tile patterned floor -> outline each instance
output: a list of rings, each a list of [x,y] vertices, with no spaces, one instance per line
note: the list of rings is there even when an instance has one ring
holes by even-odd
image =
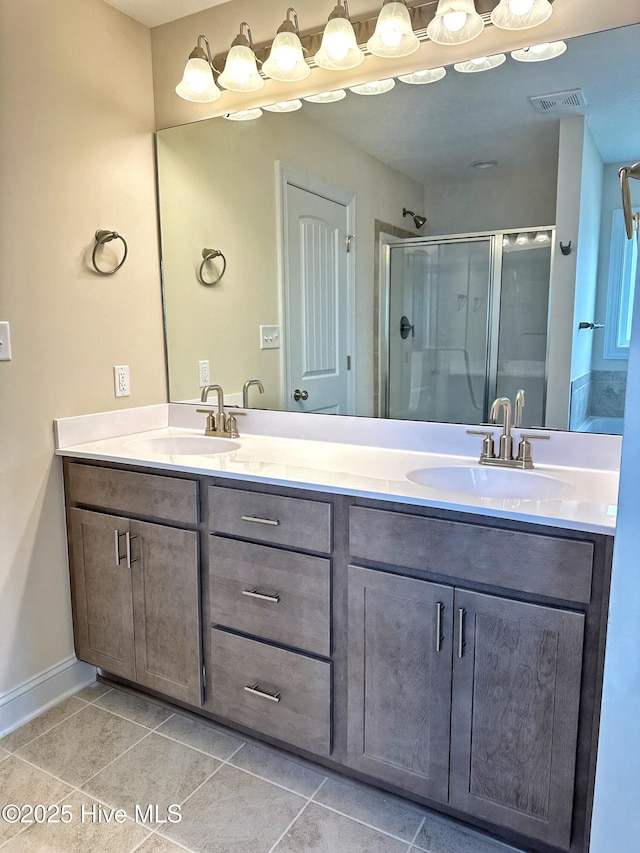
[[[10,823],[11,811],[0,815],[0,849],[5,853],[28,851],[71,853],[100,850],[109,853],[178,853],[185,850],[212,853],[467,853],[512,853],[514,849],[493,841],[408,802],[243,739],[239,735],[208,722],[199,722],[123,691],[97,683],[85,688],[0,741],[0,805],[51,804],[48,815],[60,822],[43,822],[44,814],[22,815],[35,818],[32,824]]]

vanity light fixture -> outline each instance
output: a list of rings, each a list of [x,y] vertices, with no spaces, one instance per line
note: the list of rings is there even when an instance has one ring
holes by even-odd
[[[515,60],[522,62],[536,62],[549,60],[557,57],[563,54],[567,48],[565,41],[555,41],[557,42],[545,43],[516,50],[511,53],[511,57]]]
[[[446,71],[444,67],[438,67],[436,68],[423,70],[400,76],[397,78],[402,82],[415,85],[427,84],[438,81],[446,75]]]
[[[361,95],[376,95],[386,93],[395,87],[395,80],[392,78],[382,80],[374,81],[367,83],[349,87],[351,92]]]
[[[322,36],[321,46],[314,57],[316,65],[327,70],[345,70],[359,66],[364,60],[365,56],[362,50],[358,46],[353,26],[350,21],[347,0],[339,0],[329,17]]]
[[[346,91],[342,89],[335,90],[324,92],[304,97],[304,100],[313,103],[331,103],[339,101],[346,97]]]
[[[491,14],[491,22],[497,27],[502,29],[513,30],[527,29],[542,24],[551,16],[553,9],[549,0],[500,0],[499,4],[493,10]]]
[[[287,11],[285,20],[278,29],[276,36],[270,49],[269,58],[263,63],[262,70],[267,77],[283,82],[292,82],[304,80],[310,75],[311,71],[310,67],[305,60],[302,46],[299,35],[298,17],[294,8],[290,7]]]
[[[234,40],[226,60],[224,69],[219,78],[219,83],[226,89],[237,92],[252,92],[261,89],[265,82],[258,72],[250,27],[246,22],[242,22],[238,36]],[[243,28],[246,28],[247,35],[243,35]]]
[[[367,43],[367,48],[371,54],[381,57],[398,57],[407,56],[417,51],[420,45],[420,41],[413,31],[411,19],[405,0],[384,0],[382,8],[377,19],[375,31]]]
[[[290,100],[277,102],[273,104],[263,106],[263,109],[270,112],[280,113],[284,113],[296,111],[302,108],[302,101],[298,99],[294,99]]]
[[[435,16],[427,27],[427,35],[434,43],[446,45],[462,44],[472,40],[480,35],[484,28],[484,21],[475,9],[474,0],[439,0]]]
[[[521,247],[529,244],[530,240],[529,239],[529,233],[523,232],[517,235],[515,239],[515,244]]]
[[[485,56],[459,63],[454,64],[454,69],[459,72],[464,73],[476,73],[492,69],[498,67],[503,64],[506,60],[505,54],[498,54],[491,56]]]
[[[224,114],[225,119],[233,121],[250,121],[259,118],[262,114],[262,109],[258,108],[242,110],[231,113]]]
[[[545,244],[550,242],[550,234],[547,232],[537,232],[533,241],[538,244]]]
[[[190,54],[184,70],[182,79],[175,89],[177,95],[182,98],[191,102],[210,103],[220,98],[221,92],[215,82],[213,71],[213,64],[208,40],[206,36],[198,35],[197,44]]]

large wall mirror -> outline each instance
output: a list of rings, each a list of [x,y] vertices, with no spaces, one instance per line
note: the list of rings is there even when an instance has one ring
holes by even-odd
[[[334,103],[305,101],[297,112],[265,112],[253,121],[231,121],[222,117],[158,131],[157,142],[168,382],[171,402],[195,402],[205,381],[221,384],[228,404],[242,405],[245,381],[258,378],[265,390],[251,386],[243,402],[263,408],[458,422],[483,422],[491,396],[525,389],[525,424],[621,433],[626,382],[625,323],[633,295],[623,277],[636,258],[621,234],[618,167],[640,160],[640,96],[636,70],[640,24],[568,40],[566,53],[546,62],[516,62],[511,56],[492,70],[465,74],[448,67],[442,79],[424,85],[397,81],[393,90],[371,97],[350,92]],[[640,182],[632,182],[635,205],[640,206]]]

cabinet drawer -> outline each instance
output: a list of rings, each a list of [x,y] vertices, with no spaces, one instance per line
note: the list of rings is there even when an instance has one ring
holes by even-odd
[[[211,667],[208,706],[215,713],[263,733],[322,755],[329,755],[331,748],[331,664],[245,638],[233,635],[217,629],[212,629],[211,650]]]
[[[302,550],[331,553],[331,503],[286,497],[214,486],[209,486],[209,527],[212,532],[223,533],[274,544],[286,545]]]
[[[68,497],[72,502],[135,515],[141,515],[186,524],[198,524],[198,484],[194,481],[156,475],[71,463],[68,467]]]
[[[270,547],[211,536],[209,552],[210,582],[210,610],[212,622],[324,656],[330,656],[330,561],[326,558],[299,554]]]
[[[583,603],[590,603],[593,556],[593,543],[494,528],[394,512],[351,506],[350,511],[350,526],[349,539],[351,555],[364,559],[497,586],[522,592],[537,594]]]

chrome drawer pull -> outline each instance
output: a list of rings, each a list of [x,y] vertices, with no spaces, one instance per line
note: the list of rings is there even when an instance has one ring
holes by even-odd
[[[279,520],[266,519],[255,516],[243,516],[240,518],[244,521],[271,526],[279,526],[280,522]]]
[[[244,691],[276,703],[279,703],[281,699],[281,693],[279,692],[272,694],[258,689],[258,682],[252,686],[244,686]]]
[[[131,542],[139,537],[135,536],[131,536],[129,531],[126,531],[125,535],[126,553],[126,558],[127,568],[132,569],[132,563],[138,561],[138,559],[132,559],[131,548]]]
[[[115,547],[115,566],[118,567],[124,558],[120,555],[120,551],[119,542],[120,537],[125,535],[124,533],[120,533],[116,528],[114,531]]]
[[[264,601],[275,603],[279,603],[280,599],[279,594],[270,595],[265,593],[260,593],[257,588],[246,590],[242,590],[242,595],[258,599]]]

